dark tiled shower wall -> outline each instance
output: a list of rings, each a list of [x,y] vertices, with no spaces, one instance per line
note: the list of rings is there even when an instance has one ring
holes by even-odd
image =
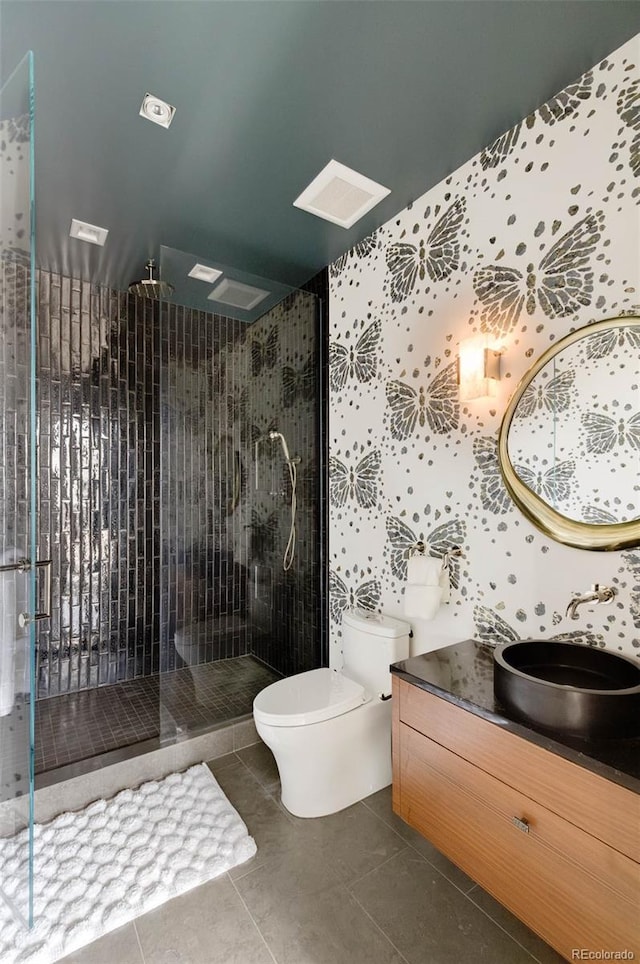
[[[220,386],[211,378],[202,392],[202,369],[208,369],[220,347],[239,336],[239,323],[183,308],[169,307],[160,325],[160,305],[102,287],[40,271],[38,282],[38,532],[40,557],[52,558],[52,617],[38,633],[37,668],[39,697],[156,674],[161,667],[160,620],[161,586],[174,602],[169,611],[171,633],[190,620],[205,628],[202,660],[242,655],[248,650],[244,622],[232,616],[246,592],[231,560],[221,554],[214,525],[221,488],[212,445],[202,445],[203,428],[214,422]],[[177,483],[161,517],[161,479],[164,471]],[[181,403],[173,411],[164,392],[177,385]],[[162,545],[173,547],[168,566],[161,572]],[[161,461],[161,426],[172,430],[165,440],[164,466]],[[162,660],[164,669],[181,664],[171,646],[171,658]]]
[[[319,610],[320,530],[318,499],[321,460],[318,425],[318,299],[312,294],[297,291],[251,326],[221,318],[170,308],[163,319],[162,394],[163,477],[163,567],[163,666],[179,665],[175,651],[191,664],[251,652],[283,675],[311,669],[322,663]],[[264,438],[272,428],[282,432],[298,465],[295,563],[284,573],[282,562],[290,526],[291,482],[280,445]],[[213,598],[223,589],[225,600]],[[202,601],[211,598],[203,614]]]
[[[38,281],[38,533],[40,557],[52,558],[52,616],[38,632],[37,665],[38,692],[41,697],[147,675],[158,670],[160,542],[159,487],[159,355],[155,306],[99,286],[40,271]]]
[[[38,367],[39,551],[53,560],[52,621],[38,632],[38,678],[41,697],[147,675],[183,664],[175,644],[186,639],[189,663],[253,653],[283,673],[297,672],[327,662],[322,656],[318,588],[321,530],[318,502],[320,469],[318,421],[316,415],[318,318],[315,299],[303,294],[293,295],[249,328],[240,322],[170,305],[161,319],[159,306],[101,287],[40,271]],[[279,448],[267,452],[267,469],[279,478],[264,491],[255,490],[254,444],[258,436],[274,426],[286,434],[292,454],[301,457],[296,561],[289,574],[282,571],[281,561],[288,530],[289,482]]]
[[[162,503],[162,620],[161,669],[166,670],[244,655],[252,650],[247,614],[246,534],[242,509],[247,497],[233,457],[240,445],[236,420],[247,371],[237,347],[245,339],[245,322],[171,305],[162,307],[161,330],[161,393],[160,397],[162,461],[160,467]]]
[[[271,429],[285,435],[292,458],[298,458],[295,558],[290,570],[283,571],[283,558],[291,519],[291,481],[279,442],[259,441],[258,452],[244,449],[244,457],[252,469],[253,493],[248,520],[248,565],[250,576],[250,606],[253,653],[286,676],[314,668],[323,663],[320,612],[321,519],[318,512],[319,480],[324,472],[318,415],[318,395],[321,378],[319,368],[319,301],[317,296],[303,291],[293,294],[248,329],[244,351],[248,361],[246,408],[251,425],[250,438],[262,438]]]

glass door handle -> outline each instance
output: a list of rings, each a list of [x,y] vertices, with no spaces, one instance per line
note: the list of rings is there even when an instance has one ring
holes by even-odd
[[[44,569],[45,579],[45,587],[44,594],[46,610],[35,614],[34,619],[37,621],[50,618],[52,607],[52,559],[47,560],[38,560],[35,564],[36,569]]]
[[[31,567],[30,559],[23,558],[12,564],[0,565],[0,572],[17,571],[24,572],[28,571]]]
[[[45,573],[45,589],[46,611],[38,612],[32,616],[28,613],[23,612],[19,614],[18,619],[19,626],[23,628],[32,622],[50,618],[52,605],[52,583],[51,572],[52,560],[38,560],[35,564],[35,569],[44,569]],[[28,571],[31,567],[30,560],[23,559],[13,566],[1,567],[4,569],[17,569],[23,572]]]

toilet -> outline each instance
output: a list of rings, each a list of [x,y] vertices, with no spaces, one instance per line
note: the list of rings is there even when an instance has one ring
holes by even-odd
[[[277,681],[260,692],[254,700],[253,713],[258,734],[274,755],[280,775],[282,803],[294,816],[309,818],[332,814],[391,784],[391,687],[390,664],[409,656],[410,626],[405,622],[388,616],[358,611],[345,613],[343,617],[343,668],[340,672],[327,668],[319,668]]]

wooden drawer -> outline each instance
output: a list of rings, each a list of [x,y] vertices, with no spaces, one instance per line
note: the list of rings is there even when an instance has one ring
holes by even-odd
[[[395,796],[399,815],[423,834],[468,874],[569,960],[573,948],[633,950],[639,956],[638,897],[640,890],[639,866],[632,860],[487,773],[404,724],[397,723],[400,752],[395,764],[400,786]],[[528,834],[515,827],[514,816],[529,823]]]
[[[640,796],[631,791],[530,742],[401,679],[394,677],[394,707],[401,721],[532,799],[635,860],[640,862]]]

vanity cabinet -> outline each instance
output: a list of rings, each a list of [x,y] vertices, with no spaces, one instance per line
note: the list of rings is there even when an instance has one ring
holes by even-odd
[[[574,951],[631,951],[640,959],[640,795],[395,675],[393,681],[393,809],[398,814],[568,960],[576,959]]]

